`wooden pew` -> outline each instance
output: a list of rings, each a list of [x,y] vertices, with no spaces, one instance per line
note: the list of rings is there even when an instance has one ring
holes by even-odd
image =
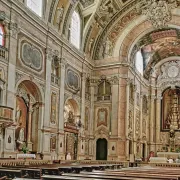
[[[36,179],[40,179],[41,177],[41,170],[39,169],[22,169],[22,177],[27,178]]]
[[[22,175],[22,174],[21,170],[17,170],[7,169],[0,169],[0,177],[2,177],[7,176],[5,177],[10,178],[21,177]]]
[[[116,178],[117,177],[121,177],[122,178],[127,177],[131,178],[148,179],[163,179],[180,180],[180,175],[174,174],[176,175],[172,174],[170,175],[166,174],[162,174],[154,173],[155,174],[143,173],[138,172],[136,173],[121,172],[117,173],[119,172],[114,172],[114,174],[111,170],[111,172],[92,172],[88,173],[82,172],[80,173],[83,174],[85,176],[89,175],[91,177],[95,177],[100,176],[100,177],[104,176],[108,178],[110,177],[113,179],[117,179]],[[66,174],[69,175],[71,174]],[[114,178],[111,177],[115,177],[115,178]]]

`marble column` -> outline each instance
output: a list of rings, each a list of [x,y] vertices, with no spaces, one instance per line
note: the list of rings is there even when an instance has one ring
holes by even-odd
[[[82,86],[81,93],[81,121],[84,126],[85,122],[85,90],[86,78],[86,74],[84,73],[82,73],[82,78],[81,76],[82,80],[82,83],[81,88]]]
[[[130,158],[129,151],[129,138],[131,137],[128,137],[129,129],[130,125],[129,112],[130,108],[129,99],[129,87],[130,85],[129,80],[126,86],[126,95],[127,93],[126,100],[127,101],[126,108],[126,119],[127,119],[126,123],[125,127],[126,125],[126,159],[129,159]]]
[[[154,133],[155,133],[154,129],[155,125],[154,121],[155,115],[154,117],[155,110],[154,112],[155,106],[154,107],[155,101],[155,95],[153,95],[151,96],[150,105],[150,120],[149,124],[150,122],[149,128],[150,126],[150,131],[149,129],[150,135],[149,134],[150,139],[149,137],[150,145],[150,151],[154,151],[155,150],[154,147],[154,135],[155,137]]]
[[[64,96],[65,88],[64,90],[65,86],[65,76],[66,62],[64,58],[62,58],[61,61],[60,66],[61,70],[60,73],[61,71],[60,76],[60,91],[59,95],[60,93],[59,100],[59,131],[62,132],[64,131],[64,115],[63,117],[64,113]]]
[[[17,24],[12,22],[6,25],[9,27],[9,32],[7,32],[6,37],[9,41],[8,42],[8,53],[9,51],[8,58],[8,67],[7,88],[7,102],[6,102],[8,107],[10,107],[14,108],[16,103],[15,98],[16,89],[15,91],[16,79],[16,62],[17,46],[18,46],[17,43],[18,29],[19,31]],[[13,113],[13,118],[15,121],[15,110]]]
[[[111,118],[110,116],[111,120],[111,136],[113,137],[117,137],[118,135],[118,128],[117,130],[118,122],[118,98],[117,98],[119,94],[118,89],[118,85],[119,81],[117,77],[115,78],[114,76],[114,78],[111,85],[112,95],[112,101]]]
[[[91,101],[90,104],[90,124],[89,122],[90,128],[89,127],[90,131],[89,133],[91,138],[92,137],[93,139],[94,134],[93,136],[94,123],[95,119],[94,121],[94,100],[95,88],[96,84],[95,83],[91,83],[90,86]]]
[[[156,101],[156,149],[157,151],[160,147],[158,145],[160,142],[160,114],[161,110],[160,112],[161,108],[161,95],[158,95]]]
[[[30,101],[29,105],[28,120],[28,131],[27,142],[29,151],[32,151],[32,143],[31,139],[32,135],[32,117],[33,109],[31,101]]]
[[[57,150],[57,154],[59,159],[65,159],[64,151],[65,147],[64,147],[66,143],[64,143],[64,100],[65,84],[65,77],[66,63],[67,63],[64,58],[61,58],[60,61],[61,61],[60,64],[60,83],[59,100],[59,112],[58,129],[58,137]]]
[[[43,122],[44,127],[42,128],[49,128],[50,120],[50,109],[51,95],[50,97],[51,91],[51,65],[53,57],[53,54],[52,49],[47,48],[46,53],[46,79],[45,83],[46,81],[45,88],[45,104],[44,119],[44,124]]]

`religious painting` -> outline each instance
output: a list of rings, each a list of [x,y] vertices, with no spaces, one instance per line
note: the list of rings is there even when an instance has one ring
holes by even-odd
[[[99,110],[98,108],[97,117],[98,117],[97,122],[97,126],[103,125],[107,126],[107,118],[108,112],[107,108],[100,108]]]
[[[16,114],[15,119],[18,125],[15,131],[15,138],[17,150],[18,149],[22,148],[20,147],[23,142],[26,141],[27,124],[27,122],[28,116],[27,118],[28,113],[26,112],[28,112],[28,108],[26,104],[25,103],[24,99],[18,96],[16,98]]]
[[[56,124],[56,109],[57,99],[57,95],[53,92],[51,95],[51,122],[52,124]]]
[[[50,147],[51,151],[54,150],[56,150],[56,136],[52,136],[50,140]]]
[[[42,70],[43,64],[43,56],[41,50],[37,47],[35,46],[37,45],[32,44],[29,42],[25,40],[22,40],[21,43],[21,52],[20,57],[23,64],[37,71]]]
[[[176,130],[180,129],[180,102],[179,104],[180,98],[180,88],[178,87],[174,88],[176,89],[172,89],[170,88],[165,90],[163,93],[162,97],[163,97],[161,105],[162,111],[161,110],[162,116],[161,114],[162,119],[161,124],[162,130],[169,130],[172,125],[175,130]]]
[[[80,86],[80,78],[78,74],[69,68],[69,70],[68,68],[66,74],[67,78],[66,82],[67,80],[67,86],[71,89],[75,91],[79,90]]]

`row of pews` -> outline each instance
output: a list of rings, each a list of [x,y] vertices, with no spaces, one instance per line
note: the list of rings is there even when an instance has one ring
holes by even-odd
[[[42,177],[46,175],[54,177],[57,176],[59,179],[66,178],[61,175],[64,174],[73,174],[71,173],[79,174],[79,173],[84,171],[87,172],[91,172],[94,170],[103,171],[101,170],[109,169],[113,169],[122,168],[123,164],[121,163],[117,164],[94,164],[90,165],[86,164],[78,165],[70,165],[52,164],[46,165],[38,167],[31,167],[27,168],[23,167],[18,167],[13,168],[13,167],[7,169],[7,167],[1,167],[0,170],[0,178],[15,179],[19,178],[32,179],[42,179]]]
[[[112,179],[119,180],[180,180],[180,168],[161,168],[146,166],[148,167],[140,167],[126,168],[123,163],[116,163],[114,164],[52,164],[34,167],[18,168],[6,168],[0,167],[0,180],[10,180],[8,179],[25,180],[37,179],[48,180],[64,179],[73,180],[114,180]]]

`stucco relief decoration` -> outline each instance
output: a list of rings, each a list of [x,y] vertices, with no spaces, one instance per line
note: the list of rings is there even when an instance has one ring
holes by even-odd
[[[23,63],[24,64],[29,67],[33,69],[33,70],[40,71],[42,69],[43,61],[43,56],[40,50],[41,49],[39,49],[35,46],[26,41],[22,41],[21,44],[21,59]]]
[[[135,123],[136,127],[136,133],[135,131],[137,137],[138,135],[139,137],[140,131],[140,111],[138,110],[136,110],[136,125]]]
[[[165,62],[162,66],[161,64],[160,71],[161,72],[157,72],[158,76],[158,81],[163,81],[167,79],[171,78],[171,79],[180,77],[180,61],[170,61],[166,63]]]
[[[68,69],[67,72],[67,86],[71,89],[75,91],[78,91],[80,87],[80,78],[78,74],[70,69]]]
[[[177,7],[177,0],[143,0],[138,4],[136,8],[138,12],[142,14],[147,16],[148,19],[152,24],[155,28],[162,28],[166,26],[167,26],[167,24],[172,18],[171,10]]]
[[[56,107],[57,101],[56,103],[57,99],[57,95],[54,93],[52,93],[51,96],[51,123],[54,124],[56,123]]]
[[[93,4],[94,2],[94,0],[80,0],[80,1],[84,8],[85,8]]]
[[[130,83],[129,92],[129,99],[130,103],[133,103],[134,101],[134,87],[133,83]]]
[[[90,113],[89,115],[89,110],[86,106],[85,111],[85,130],[88,130],[89,126],[88,128],[89,124],[89,117]]]
[[[107,108],[100,108],[99,110],[98,108],[97,117],[98,117],[97,122],[97,126],[103,125],[107,126],[107,120],[108,112]]]
[[[99,10],[97,12],[97,16],[95,16],[95,18],[100,25],[103,26],[111,19],[116,12],[118,8],[118,6],[114,0],[103,0],[100,5],[99,8]]]
[[[128,139],[132,139],[133,137],[133,132],[132,128],[133,124],[133,114],[131,109],[129,112],[129,118],[128,116],[129,121],[128,130]]]
[[[146,95],[144,95],[143,98],[143,104],[142,108],[144,108],[142,110],[143,114],[147,114],[148,108],[148,101]]]

